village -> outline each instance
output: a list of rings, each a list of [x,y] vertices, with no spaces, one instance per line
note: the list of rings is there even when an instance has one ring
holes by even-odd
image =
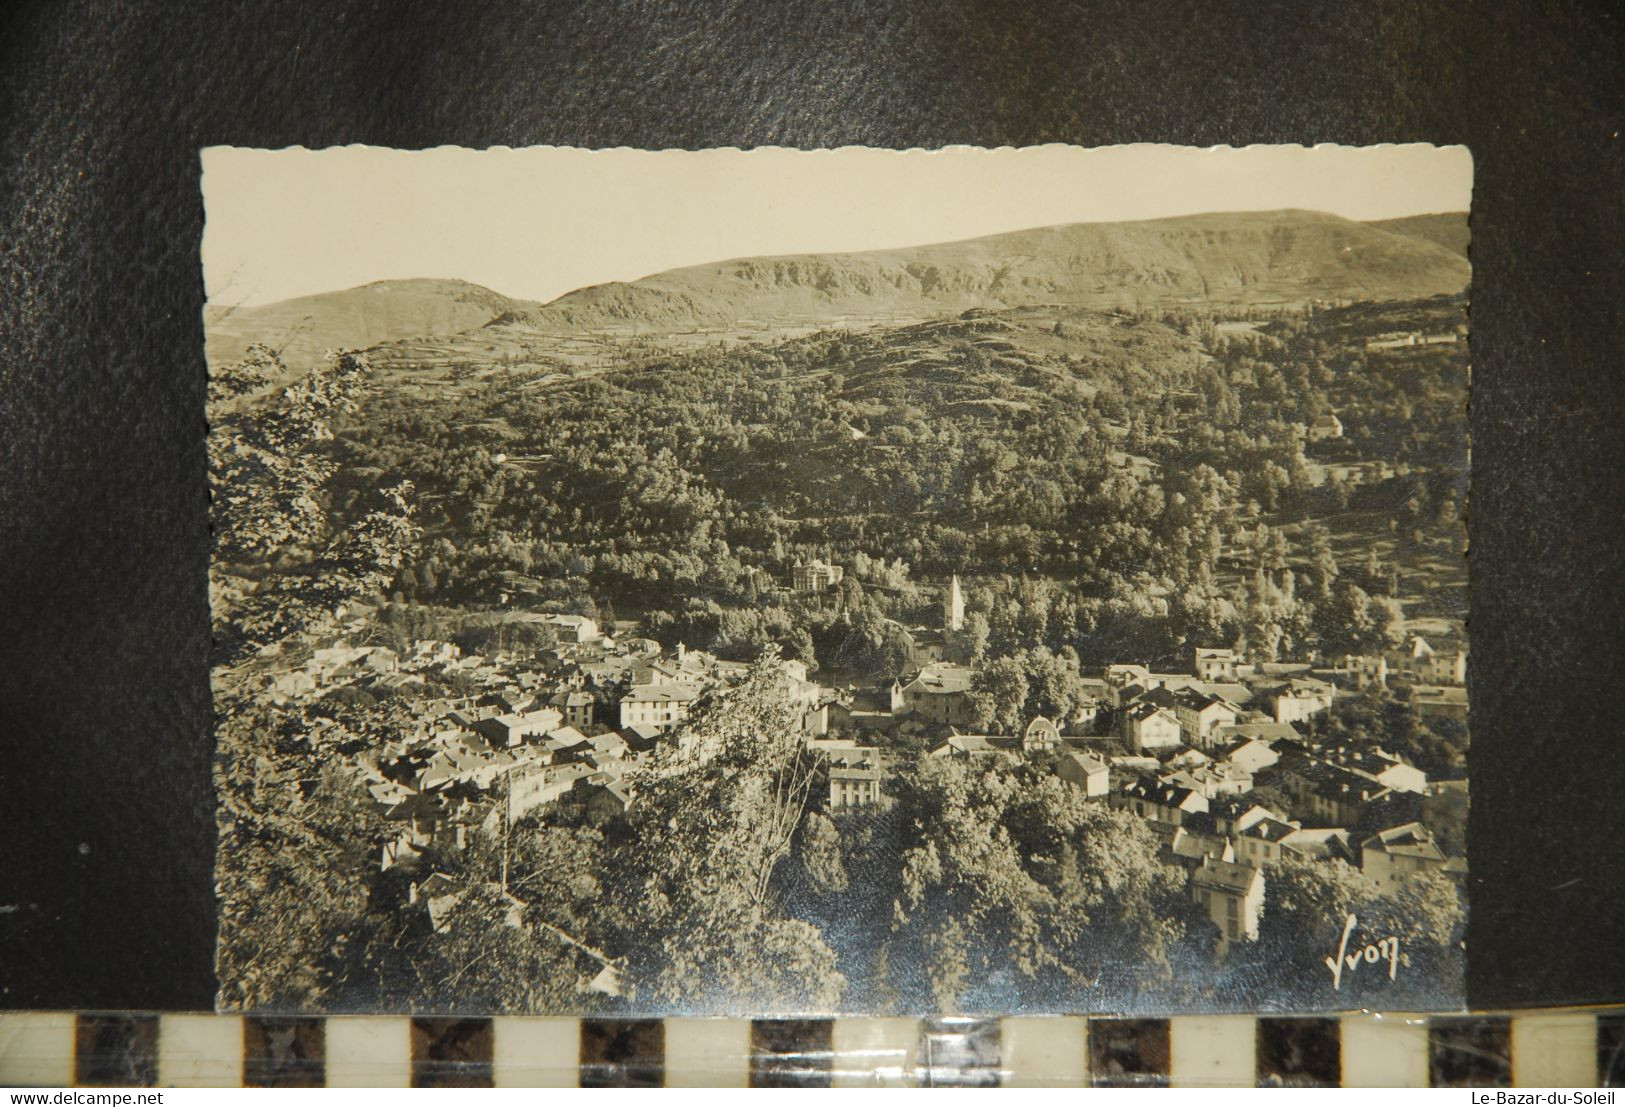
[[[1129,660],[1080,676],[1086,696],[1070,718],[1031,717],[1019,733],[977,733],[968,724],[978,672],[955,649],[965,618],[964,592],[956,575],[942,589],[941,627],[910,627],[914,650],[909,671],[836,686],[818,683],[801,660],[778,661],[780,689],[800,719],[801,739],[820,767],[814,803],[837,820],[884,808],[888,781],[911,757],[957,758],[986,773],[1028,768],[1053,775],[1089,799],[1145,819],[1160,844],[1160,860],[1185,869],[1189,896],[1212,922],[1214,956],[1256,938],[1269,902],[1269,868],[1286,858],[1347,861],[1393,893],[1427,872],[1464,879],[1465,779],[1438,780],[1371,741],[1322,738],[1323,725],[1348,696],[1403,689],[1418,714],[1466,722],[1466,647],[1411,635],[1401,648],[1367,655],[1250,665],[1225,647],[1195,647],[1181,671],[1159,671]],[[600,626],[581,614],[513,613],[515,621],[546,624],[555,645],[472,654],[447,641],[417,640],[408,653],[374,645],[315,648],[301,665],[270,674],[264,692],[283,708],[301,710],[342,688],[371,689],[407,706],[410,722],[345,758],[388,829],[377,843],[378,870],[394,873],[406,908],[437,930],[467,890],[430,860],[466,849],[477,831],[493,841],[523,817],[609,826],[637,802],[634,773],[663,742],[683,748],[689,711],[706,696],[726,697],[752,672],[750,664]],[[841,566],[797,563],[788,586],[805,593],[832,589],[842,578]],[[336,725],[330,717],[311,712],[313,729]],[[438,695],[450,679],[469,694]]]

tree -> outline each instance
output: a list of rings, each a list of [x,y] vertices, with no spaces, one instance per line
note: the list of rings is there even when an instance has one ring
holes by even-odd
[[[298,716],[280,709],[228,701],[222,704],[217,780],[221,819],[218,867],[220,1004],[229,1009],[264,1007],[323,1009],[344,991],[350,949],[368,938],[369,875],[376,869],[375,843],[383,830],[361,785],[338,765],[321,765],[304,740],[309,730]],[[296,750],[303,744],[303,752],[277,755],[278,748]]]
[[[430,849],[432,871],[455,875],[430,900],[398,904],[397,912],[377,914],[379,922],[365,942],[351,949],[352,985],[372,1004],[412,1010],[443,1008],[448,992],[481,1009],[504,1013],[593,1012],[603,999],[587,985],[614,959],[591,943],[604,926],[604,916],[593,909],[602,894],[596,876],[602,871],[601,840],[596,831],[520,823],[508,834],[475,831],[466,851]]]
[[[324,534],[326,518],[317,499],[321,488],[335,471],[335,464],[318,449],[333,438],[333,419],[353,408],[371,368],[363,354],[344,354],[314,369],[286,389],[269,405],[232,411],[220,410],[207,442],[214,506],[217,557],[260,560],[285,547],[313,542]],[[220,389],[245,390],[284,371],[279,361],[260,346],[239,367],[222,370]]]
[[[1023,715],[1028,718],[1042,714],[1064,728],[1072,719],[1086,698],[1075,652],[1069,657],[1054,654],[1046,648],[1042,647],[1027,652],[1020,658],[1027,678],[1028,692],[1023,707]]]
[[[256,342],[249,346],[240,360],[217,367],[210,367],[207,401],[212,411],[220,411],[232,401],[249,394],[274,382],[286,374],[287,370],[276,351],[265,344]]]
[[[840,665],[865,672],[895,674],[905,667],[909,653],[908,645],[901,628],[890,622],[873,606],[864,606],[855,613],[845,617],[847,630],[837,646],[835,661]]]
[[[1123,1002],[1151,979],[1172,988],[1172,952],[1185,938],[1192,909],[1183,893],[1183,873],[1157,861],[1154,838],[1141,820],[1094,805],[1052,775],[1024,769],[985,771],[956,759],[922,759],[899,780],[901,822],[908,830],[885,957],[894,978],[917,991],[903,1002],[951,1013],[970,1007],[1017,1007],[1027,1004],[1086,1006]]]
[[[1465,921],[1458,893],[1450,879],[1439,875],[1416,876],[1391,896],[1364,874],[1341,860],[1319,861],[1285,859],[1267,872],[1267,904],[1257,941],[1236,948],[1234,973],[1246,981],[1258,1003],[1299,1003],[1306,994],[1340,1006],[1393,1006],[1459,992],[1461,976],[1461,943]],[[1336,989],[1326,958],[1336,956],[1350,914],[1355,917],[1357,950],[1384,937],[1398,937],[1402,965],[1391,982],[1386,972],[1344,972]],[[1318,988],[1305,985],[1319,980]]]
[[[558,936],[555,928],[536,924],[536,911],[492,881],[465,882],[465,886],[447,911],[441,931],[424,934],[418,941],[406,943],[401,956],[382,978],[400,990],[394,1001],[410,1009],[432,1008],[439,998],[451,994],[473,1009],[520,1014],[592,1009],[594,1002],[582,984],[597,975],[602,963]]]
[[[217,644],[217,658],[222,661],[234,660],[254,648],[263,648],[295,635],[332,626],[354,600],[383,595],[396,577],[421,532],[415,520],[413,485],[404,481],[378,491],[377,506],[332,541],[303,574],[282,574],[228,612],[216,610],[216,619],[226,619]]]
[[[1329,481],[1329,486],[1334,504],[1339,512],[1348,510],[1353,494],[1353,487],[1349,480],[1339,471],[1333,471]]]
[[[1396,602],[1392,599],[1380,599],[1373,597],[1368,608],[1368,616],[1371,626],[1372,645],[1376,648],[1398,645],[1401,635],[1402,618]]]
[[[680,742],[658,748],[649,764],[628,777],[638,798],[627,814],[640,848],[618,852],[606,883],[622,920],[618,948],[626,950],[629,984],[645,1000],[706,1010],[795,1009],[834,1006],[846,984],[816,926],[778,916],[772,894],[775,873],[792,848],[805,817],[817,768],[800,735],[798,707],[787,696],[787,673],[771,653],[754,664],[744,684],[697,704]]]
[[[802,864],[814,886],[820,892],[844,892],[850,883],[842,857],[840,832],[827,814],[813,812],[803,823],[799,846],[799,851]]]
[[[965,616],[965,624],[959,630],[954,632],[954,648],[965,661],[965,665],[969,665],[973,668],[981,664],[988,654],[988,635],[990,631],[988,624],[988,616],[980,611],[973,611]]]
[[[1315,623],[1323,649],[1330,653],[1348,652],[1359,653],[1378,648],[1383,645],[1387,627],[1392,619],[1391,608],[1368,595],[1359,585],[1345,579],[1337,584],[1329,601],[1317,607]]]
[[[1030,691],[1027,674],[1020,660],[1013,657],[1003,657],[986,664],[972,681],[969,697],[972,725],[995,733],[1010,734],[1019,733],[1025,721],[1023,716]]]
[[[1329,533],[1323,525],[1316,523],[1306,529],[1306,551],[1310,565],[1310,577],[1313,587],[1313,599],[1321,604],[1331,599],[1333,585],[1338,577],[1339,567],[1331,546]]]
[[[777,917],[758,905],[736,896],[717,895],[693,902],[661,936],[658,973],[638,991],[638,998],[700,1014],[746,1014],[768,1010],[794,1011],[835,1009],[839,1005],[847,983],[838,970],[835,955],[816,926],[801,920]]]
[[[305,574],[281,573],[259,590],[246,593],[223,587],[212,588],[219,659],[225,662],[331,620],[353,599],[384,594],[398,577],[420,533],[413,514],[414,488],[410,481],[398,481],[376,490],[370,510],[330,540],[321,498],[337,466],[322,450],[332,438],[335,418],[355,408],[371,368],[364,354],[340,354],[285,389],[271,405],[224,413],[211,430],[208,447],[215,506],[217,559],[262,562],[278,551],[304,549]],[[218,570],[212,584],[222,584]]]

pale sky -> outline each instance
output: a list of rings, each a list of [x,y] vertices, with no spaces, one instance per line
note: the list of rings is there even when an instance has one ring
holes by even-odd
[[[1415,145],[1374,147],[1272,146],[1203,149],[1147,145],[1086,149],[1062,146],[898,152],[855,147],[830,150],[591,151],[571,148],[399,151],[367,147],[271,151],[216,147],[203,150],[205,287],[211,302],[256,304],[400,277],[461,278],[513,297],[546,301],[582,286],[638,278],[671,268],[747,256],[895,248],[1063,223],[1133,220],[1203,212],[1308,208],[1362,220],[1469,209],[1473,163],[1467,148]]]

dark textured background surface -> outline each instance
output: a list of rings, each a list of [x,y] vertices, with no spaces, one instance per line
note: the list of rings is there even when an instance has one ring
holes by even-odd
[[[1615,12],[1568,3],[1090,3],[606,3],[482,6],[443,3],[62,3],[12,8],[0,33],[0,838],[0,1007],[206,1008],[213,1002],[210,778],[197,150],[206,144],[566,145],[668,147],[1083,143],[1466,142],[1476,154],[1472,542],[1474,716],[1470,997],[1475,1006],[1625,1000],[1625,897],[1621,897],[1622,646],[1621,404],[1622,24]]]

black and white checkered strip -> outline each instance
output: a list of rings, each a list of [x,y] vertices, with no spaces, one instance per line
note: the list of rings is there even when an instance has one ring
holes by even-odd
[[[1335,1017],[1190,1016],[1165,1019],[1010,1018],[918,1021],[909,1019],[730,1020],[726,1019],[584,1020],[569,1018],[438,1019],[394,1017],[275,1018],[193,1015],[0,1013],[0,1084],[16,1086],[577,1086],[910,1086],[985,1085],[1246,1086],[1257,1085],[1609,1087],[1625,1084],[1625,1011],[1544,1011],[1448,1018],[1358,1014]]]

